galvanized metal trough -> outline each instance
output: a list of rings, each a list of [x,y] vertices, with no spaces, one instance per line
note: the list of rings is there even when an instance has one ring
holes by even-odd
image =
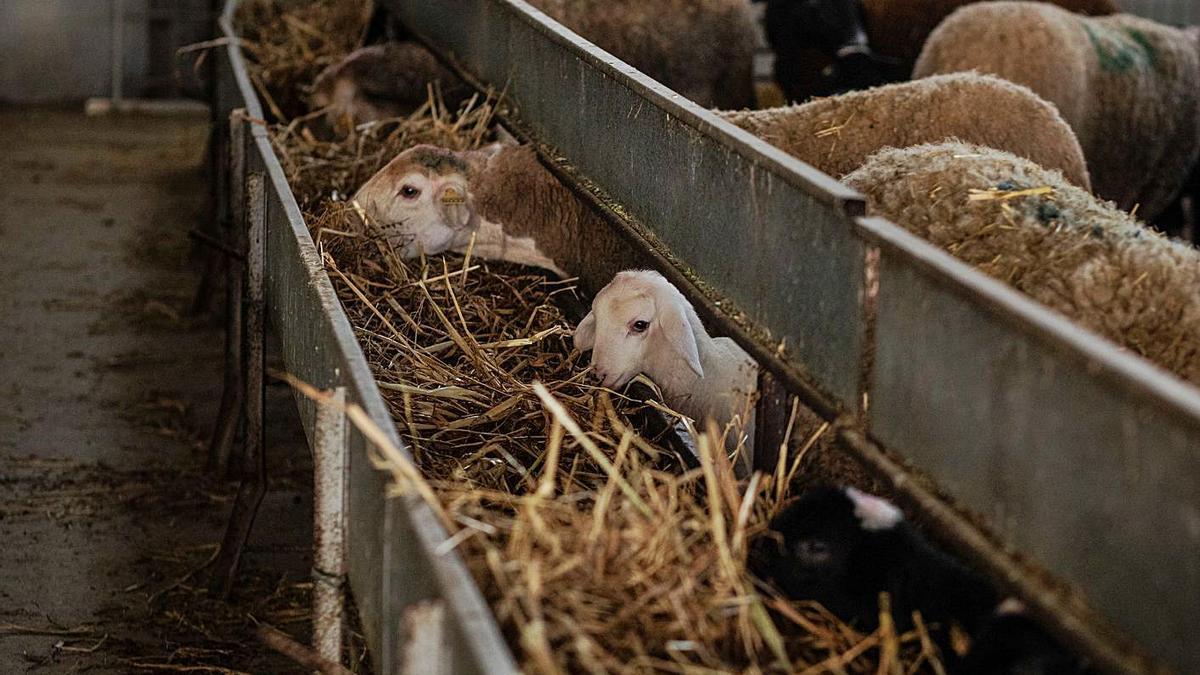
[[[1080,328],[886,221],[864,217],[863,199],[840,183],[713,116],[569,31],[521,0],[383,0],[416,36],[473,84],[504,87],[515,112],[502,120],[518,135],[537,145],[549,167],[601,211],[612,235],[626,241],[629,259],[577,261],[585,289],[632,264],[652,264],[682,288],[713,330],[737,339],[767,372],[760,420],[790,395],[840,425],[842,446],[888,482],[921,524],[1026,602],[1056,633],[1112,672],[1200,672],[1200,530],[1200,391]],[[408,648],[431,648],[408,634],[415,620],[436,623],[433,641],[445,673],[514,673],[517,668],[489,609],[457,554],[434,552],[447,534],[417,497],[388,498],[384,475],[370,465],[367,441],[352,428],[347,434],[349,579],[378,673],[402,673]],[[344,387],[346,400],[359,404],[398,447],[402,444],[320,260],[263,127],[248,125],[243,172],[264,177],[266,303],[290,373],[325,389]],[[214,118],[222,122],[235,107],[264,117],[235,40],[219,58]],[[222,213],[242,207],[244,177],[224,174],[217,195]],[[879,292],[872,312],[865,305],[867,261],[878,259]],[[313,403],[297,400],[311,442],[319,433]],[[229,0],[220,25],[229,38],[237,0]],[[861,367],[874,354],[872,374]]]

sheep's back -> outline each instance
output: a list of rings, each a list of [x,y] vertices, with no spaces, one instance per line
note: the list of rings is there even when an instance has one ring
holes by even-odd
[[[508,236],[533,238],[541,252],[549,257],[563,270],[580,278],[580,284],[585,293],[596,293],[621,269],[652,266],[648,257],[625,241],[586,204],[542,165],[531,146],[510,146],[488,161],[487,167],[472,178],[472,192],[481,218],[501,225]]]
[[[916,60],[925,41],[943,19],[960,7],[981,1],[977,0],[863,0],[862,5],[866,26],[872,46],[877,52],[902,59],[907,64]],[[1106,15],[1120,11],[1113,0],[1052,0],[1053,4],[1072,12],[1090,15]]]
[[[534,5],[572,30],[656,80],[701,105],[709,107],[738,108],[752,106],[754,101],[752,63],[757,34],[749,4],[743,0],[660,0],[652,3],[641,0],[532,0]]]
[[[1026,86],[1058,107],[1061,114],[1073,128],[1087,151],[1088,121],[1090,48],[1087,44],[1075,15],[1046,4],[1023,2],[989,2],[965,6],[949,15],[932,33],[923,48],[914,68],[915,78],[964,71],[975,71],[996,76]]]
[[[965,7],[948,17],[930,36],[913,72],[919,76],[973,69],[1023,84],[1054,104],[1075,131],[1085,152],[1095,192],[1126,210],[1140,203],[1141,213],[1150,218],[1159,214],[1181,187],[1200,149],[1196,115],[1200,114],[1200,59],[1195,38],[1187,32],[1128,15],[1092,18],[1076,15],[1042,3],[994,2]]]
[[[867,196],[869,212],[887,218],[990,275],[1007,283],[1083,326],[1193,382],[1200,382],[1200,265],[1200,252],[1155,234],[1126,213],[1067,183],[1057,172],[1048,171],[1008,153],[954,142],[881,151],[844,180]],[[1053,194],[970,200],[974,190],[1016,190],[1050,186]]]
[[[1127,210],[1140,204],[1139,210],[1149,218],[1156,217],[1176,196],[1200,153],[1200,44],[1187,32],[1132,15],[1124,14],[1079,21],[1094,54],[1091,64],[1092,122],[1084,149],[1094,169],[1096,192]]]
[[[1075,186],[1091,189],[1084,155],[1074,133],[1055,108],[1027,88],[994,77],[960,73],[890,85],[776,109],[721,113],[727,120],[829,174],[840,177],[861,165],[869,155],[885,147],[906,147],[953,138],[1010,152],[1048,168],[1061,170]]]
[[[312,107],[319,108],[334,104],[337,108],[330,111],[330,119],[339,120],[343,114],[351,116],[357,123],[410,113],[425,103],[428,97],[428,83],[439,82],[445,98],[451,107],[456,107],[467,92],[465,85],[455,76],[443,67],[428,49],[411,42],[387,42],[361,48],[326,68],[313,82]]]

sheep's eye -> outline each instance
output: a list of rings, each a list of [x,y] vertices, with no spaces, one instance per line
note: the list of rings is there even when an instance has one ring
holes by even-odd
[[[406,199],[414,199],[420,195],[421,190],[411,185],[406,185],[401,186],[400,195]]]
[[[794,549],[797,557],[803,564],[812,565],[823,565],[828,563],[832,559],[832,554],[828,542],[818,539],[804,539],[796,543]]]
[[[638,320],[633,323],[631,327],[633,332],[640,333],[645,332],[649,326],[649,322],[642,320]]]

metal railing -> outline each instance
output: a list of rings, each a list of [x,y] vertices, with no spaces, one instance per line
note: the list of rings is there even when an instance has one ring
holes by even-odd
[[[875,327],[875,361],[868,420],[871,435],[935,479],[939,487],[984,518],[996,535],[1057,577],[1085,591],[1091,607],[1183,673],[1200,669],[1200,647],[1186,637],[1200,610],[1200,548],[1200,396],[1194,388],[1049,311],[1023,295],[883,220],[860,220],[862,234],[881,248],[880,286]],[[1077,609],[1076,599],[1047,585],[1037,592],[1050,600],[1061,620],[1101,623]],[[1101,624],[1088,631],[1090,647],[1105,651],[1115,660],[1132,649]]]
[[[483,598],[457,553],[437,554],[434,548],[448,537],[427,505],[414,496],[388,498],[386,476],[371,464],[367,440],[352,427],[344,436],[349,458],[347,531],[349,580],[370,648],[376,673],[397,673],[405,657],[404,616],[416,607],[438,606],[447,648],[440,666],[443,673],[516,673],[516,666]],[[239,177],[223,171],[224,192],[234,198],[248,191],[230,189],[252,175],[263,175],[265,187],[265,286],[268,315],[279,337],[288,372],[325,389],[344,387],[347,402],[361,406],[397,447],[403,447],[350,325],[331,284],[263,126],[253,122],[264,118],[238,45],[232,43],[220,53],[213,117],[222,121],[236,107],[246,108],[245,148],[229,147],[229,155],[244,153],[244,161],[231,163],[245,173]],[[311,444],[315,442],[317,410],[313,401],[297,396],[297,405]],[[230,0],[220,24],[226,37],[234,37],[232,19],[237,0]],[[230,212],[249,207],[226,198],[221,205]]]

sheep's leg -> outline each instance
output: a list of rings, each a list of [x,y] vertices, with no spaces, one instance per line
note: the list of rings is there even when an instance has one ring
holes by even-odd
[[[255,172],[247,176],[246,188],[247,204],[247,235],[245,283],[245,322],[243,328],[243,353],[245,357],[244,384],[245,443],[240,465],[241,481],[218,556],[215,560],[210,589],[220,597],[227,597],[233,585],[241,557],[267,486],[267,475],[263,418],[265,399],[265,197],[263,174]]]
[[[1200,243],[1197,239],[1197,222],[1198,215],[1197,211],[1200,206],[1200,190],[1195,194],[1190,194],[1186,195],[1181,198],[1181,207],[1183,218],[1183,223],[1181,231],[1180,238],[1187,242],[1195,244]]]

